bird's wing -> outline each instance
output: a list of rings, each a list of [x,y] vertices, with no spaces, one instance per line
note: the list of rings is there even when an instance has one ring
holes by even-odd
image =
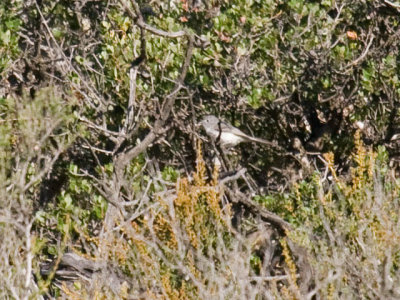
[[[220,121],[218,124],[218,130],[220,130],[223,132],[229,132],[233,134],[237,135],[241,137],[246,138],[247,136],[246,134],[237,128],[231,125],[230,124],[223,121]]]
[[[231,133],[240,137],[243,138],[243,141],[247,140],[250,141],[261,143],[267,145],[274,146],[272,147],[277,147],[277,145],[269,141],[263,139],[250,136],[246,134],[239,129],[225,122],[221,121],[217,124],[219,124],[220,128],[217,129],[220,130],[223,132],[230,131]]]

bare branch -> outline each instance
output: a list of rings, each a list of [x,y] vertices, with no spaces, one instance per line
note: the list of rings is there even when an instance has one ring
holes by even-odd
[[[344,68],[347,69],[352,66],[356,65],[363,60],[368,53],[369,50],[372,44],[374,39],[374,35],[372,35],[366,47],[361,55],[356,59],[350,63]]]
[[[121,172],[124,166],[135,157],[147,149],[148,146],[155,140],[157,136],[164,127],[165,123],[169,116],[178,94],[183,85],[191,59],[193,50],[193,36],[188,33],[187,32],[188,44],[184,62],[181,68],[180,75],[177,80],[174,88],[170,94],[166,98],[165,102],[164,102],[160,112],[160,116],[158,120],[157,119],[153,128],[147,135],[143,141],[132,149],[122,153],[116,157],[116,162],[115,164],[117,172]]]
[[[394,3],[390,1],[386,0],[384,0],[384,3],[394,8],[399,9],[400,9],[400,4]]]
[[[146,23],[145,23],[138,4],[137,5],[136,1],[131,1],[131,3],[134,9],[134,12],[125,2],[125,0],[119,0],[120,3],[131,18],[136,20],[136,24],[140,27],[150,32],[159,36],[171,38],[176,38],[186,36],[186,32],[182,30],[181,31],[173,32],[169,32],[161,30],[151,26]]]

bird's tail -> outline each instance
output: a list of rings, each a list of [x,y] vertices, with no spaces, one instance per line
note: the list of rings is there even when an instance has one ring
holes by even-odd
[[[280,146],[279,146],[275,143],[268,141],[264,139],[253,137],[249,137],[248,135],[248,138],[249,140],[257,143],[261,143],[267,145],[277,148],[280,148]]]

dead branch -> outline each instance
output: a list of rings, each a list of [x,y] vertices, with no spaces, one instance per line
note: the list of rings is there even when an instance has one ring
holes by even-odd
[[[159,117],[155,122],[154,126],[144,139],[140,144],[122,153],[116,157],[115,162],[116,170],[122,171],[123,166],[124,166],[130,161],[138,155],[147,149],[148,146],[153,142],[164,127],[165,123],[169,116],[178,94],[181,88],[183,87],[185,78],[188,70],[192,55],[193,47],[193,37],[188,31],[187,34],[188,44],[184,62],[181,68],[180,75],[176,81],[176,83],[171,93],[167,96],[165,101],[162,106]]]

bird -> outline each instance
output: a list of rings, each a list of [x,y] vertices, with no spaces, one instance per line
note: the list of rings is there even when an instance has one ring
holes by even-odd
[[[199,124],[203,127],[206,133],[214,142],[218,142],[223,148],[228,149],[234,147],[240,143],[245,142],[254,142],[269,145],[273,145],[273,143],[263,139],[250,136],[246,134],[240,130],[229,123],[225,122],[213,115],[205,115]]]

